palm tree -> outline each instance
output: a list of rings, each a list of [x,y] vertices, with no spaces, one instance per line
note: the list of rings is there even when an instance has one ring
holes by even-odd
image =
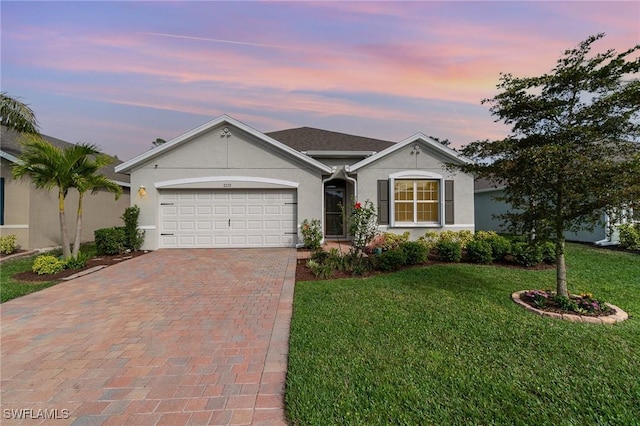
[[[73,257],[77,257],[80,249],[82,224],[83,202],[83,198],[85,193],[90,190],[94,193],[102,189],[115,194],[116,201],[122,193],[122,188],[116,183],[103,175],[96,174],[101,168],[110,164],[113,160],[109,156],[100,153],[95,145],[76,145],[67,150],[78,148],[79,153],[75,153],[71,156],[78,159],[74,174],[72,175],[73,185],[77,190],[79,194],[76,223],[76,229],[72,254]],[[87,153],[93,151],[90,155]]]
[[[78,217],[76,223],[76,237],[74,247],[74,252],[76,257],[79,249],[79,234],[82,222],[82,199],[85,192],[89,190],[95,191],[104,188],[116,194],[117,199],[122,192],[119,186],[102,175],[95,175],[99,168],[110,163],[110,158],[99,151],[93,144],[79,144],[62,149],[53,145],[36,135],[24,135],[21,141],[23,148],[18,163],[14,164],[12,172],[15,179],[19,179],[25,176],[30,176],[35,186],[47,190],[58,189],[58,196],[60,227],[63,255],[65,259],[71,257],[70,242],[67,230],[65,210],[65,201],[70,188],[76,188],[79,193]]]
[[[38,134],[38,124],[34,113],[29,106],[18,100],[7,95],[6,92],[0,92],[0,124],[14,130],[23,133]]]

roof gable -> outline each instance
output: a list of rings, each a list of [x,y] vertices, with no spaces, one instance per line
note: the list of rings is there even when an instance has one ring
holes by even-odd
[[[222,115],[214,119],[173,139],[134,158],[119,165],[115,170],[122,173],[128,172],[136,166],[144,162],[157,157],[170,150],[186,143],[200,135],[205,133],[217,126],[225,124],[235,127],[257,138],[263,142],[276,148],[299,160],[327,173],[331,171],[330,167],[305,155],[293,148],[256,130],[249,126],[227,115]]]
[[[424,144],[436,151],[440,153],[452,162],[462,164],[471,163],[471,161],[454,150],[421,133],[418,133],[410,137],[389,147],[388,148],[369,157],[353,165],[349,169],[350,172],[354,172],[361,168],[412,144]]]

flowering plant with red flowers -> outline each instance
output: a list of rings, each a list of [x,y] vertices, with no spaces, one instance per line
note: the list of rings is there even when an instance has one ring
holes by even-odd
[[[355,202],[348,218],[348,227],[354,249],[359,254],[363,253],[365,248],[375,236],[378,231],[378,224],[377,209],[369,199],[363,202]]]

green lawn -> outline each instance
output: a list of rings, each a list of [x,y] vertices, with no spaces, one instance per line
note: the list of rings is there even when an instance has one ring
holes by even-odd
[[[33,256],[20,258],[3,262],[0,266],[0,303],[34,292],[38,291],[56,284],[56,281],[51,281],[32,283],[25,283],[16,281],[11,278],[15,273],[26,271],[31,269],[34,260],[36,256]]]
[[[6,261],[0,264],[0,303],[31,293],[44,289],[58,283],[60,281],[51,281],[31,283],[18,282],[12,279],[13,274],[20,272],[31,270],[34,261],[38,254],[27,257],[23,257]],[[81,245],[81,252],[92,256],[96,255],[95,243],[86,243]],[[61,256],[61,249],[42,254],[50,254],[56,256]]]
[[[595,249],[578,245],[568,245],[569,291],[575,293],[587,291],[626,310],[631,319],[612,326],[573,323],[541,317],[526,311],[511,301],[510,294],[517,290],[555,287],[555,270],[533,271],[461,264],[429,266],[371,278],[296,283],[286,393],[287,414],[292,423],[300,425],[355,424],[369,425],[400,424],[412,425],[527,424],[570,425],[597,424],[640,425],[640,255]]]

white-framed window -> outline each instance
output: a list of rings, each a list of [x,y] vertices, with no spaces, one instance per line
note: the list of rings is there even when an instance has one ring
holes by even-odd
[[[412,171],[410,172],[401,172],[391,175],[390,218],[391,226],[440,226],[443,222],[443,201],[444,197],[442,176],[433,173]]]

